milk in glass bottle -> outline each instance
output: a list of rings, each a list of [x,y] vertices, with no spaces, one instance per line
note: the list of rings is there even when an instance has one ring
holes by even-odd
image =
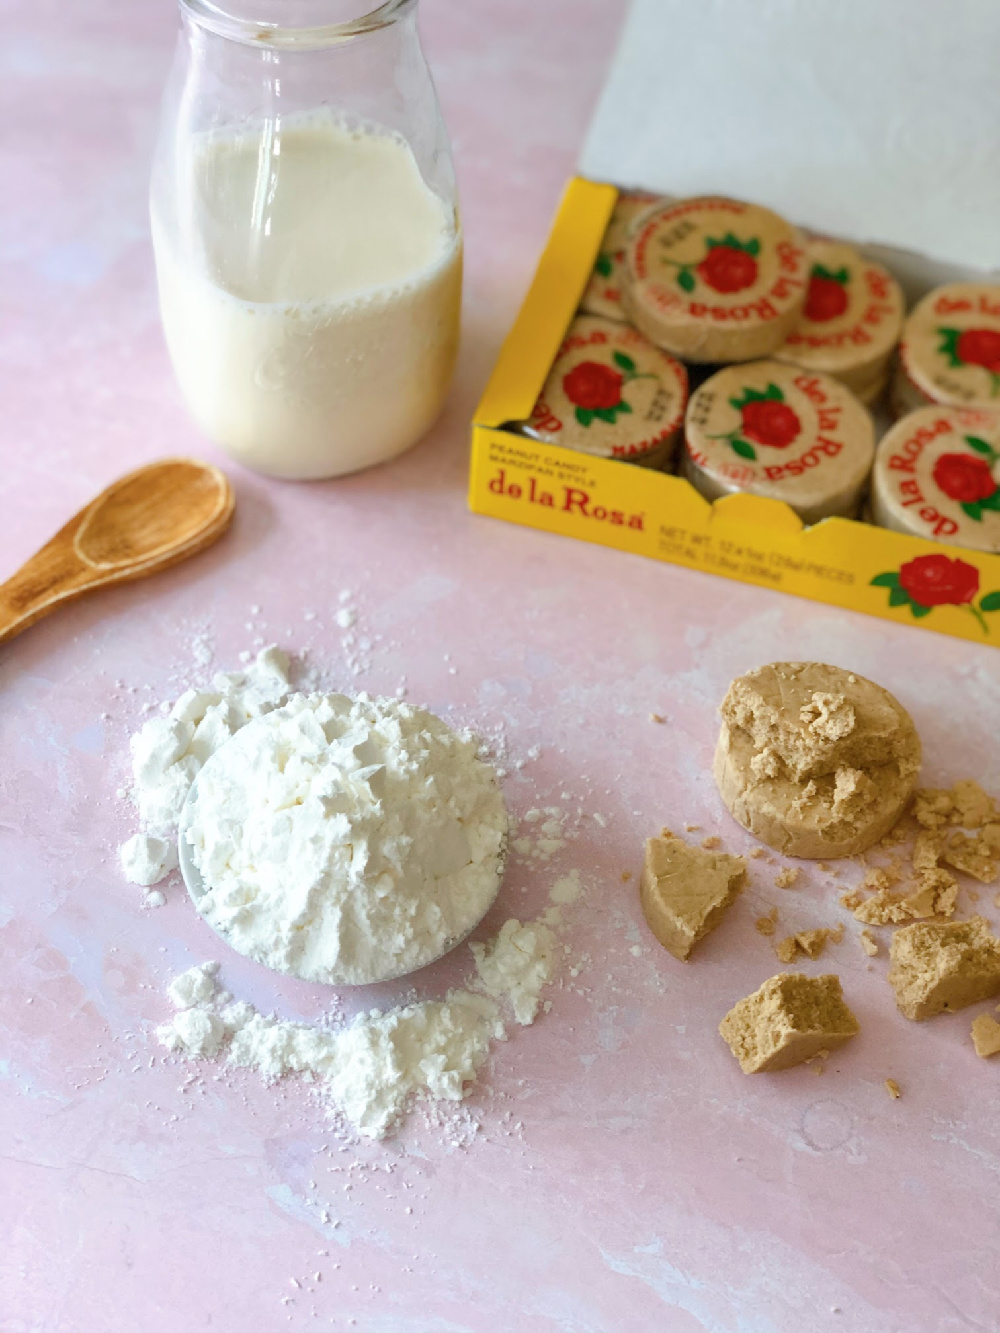
[[[447,392],[457,350],[461,291],[462,241],[449,145],[416,27],[416,0],[391,0],[372,11],[346,0],[180,0],[183,28],[166,100],[151,189],[151,217],[163,327],[181,391],[199,427],[229,455],[260,472],[291,479],[331,477],[391,459],[414,444],[435,420]]]

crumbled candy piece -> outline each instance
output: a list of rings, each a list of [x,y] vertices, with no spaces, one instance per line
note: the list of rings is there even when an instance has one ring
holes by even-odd
[[[768,936],[773,936],[775,932],[778,915],[778,911],[777,907],[772,907],[770,912],[766,916],[762,916],[757,919],[755,923],[755,928],[761,935]]]
[[[866,954],[870,957],[877,955],[879,951],[879,946],[877,941],[869,930],[862,930],[859,936],[862,948]]]
[[[982,1058],[988,1058],[1000,1053],[1000,1024],[989,1015],[981,1014],[973,1020],[971,1031],[972,1038],[977,1055]]]

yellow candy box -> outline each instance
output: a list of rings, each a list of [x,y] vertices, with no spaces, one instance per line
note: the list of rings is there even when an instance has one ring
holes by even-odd
[[[472,432],[469,506],[474,512],[685,566],[979,642],[1000,644],[1000,556],[921,539],[845,518],[828,518],[806,529],[791,507],[778,500],[737,494],[709,503],[683,478],[533,440],[504,426],[527,421],[591,274],[618,193],[615,187],[577,177],[569,182],[532,284],[476,411]]]

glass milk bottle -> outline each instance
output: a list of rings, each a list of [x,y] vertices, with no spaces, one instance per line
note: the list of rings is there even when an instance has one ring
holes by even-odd
[[[438,416],[452,375],[459,333],[462,242],[449,144],[416,29],[416,0],[391,0],[370,12],[347,0],[180,0],[183,29],[165,104],[152,181],[151,218],[162,319],[171,358],[184,399],[201,429],[230,456],[263,473],[294,479],[331,477],[391,459],[414,444]]]

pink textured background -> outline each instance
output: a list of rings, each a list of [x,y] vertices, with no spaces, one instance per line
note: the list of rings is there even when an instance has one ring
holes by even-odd
[[[69,609],[0,651],[0,1329],[5,1333],[159,1333],[356,1327],[374,1333],[629,1333],[798,1333],[802,1330],[951,1333],[998,1329],[999,1063],[977,1062],[968,1040],[969,1013],[914,1026],[895,1014],[880,957],[868,964],[854,935],[807,971],[837,968],[864,1030],[819,1079],[810,1068],[747,1080],[714,1032],[723,1011],[778,967],[752,919],[776,901],[786,930],[839,918],[832,887],[813,869],[790,894],[771,888],[775,867],[755,863],[752,887],[690,965],[677,964],[651,940],[621,869],[636,866],[643,837],[661,824],[699,823],[736,852],[747,844],[719,807],[708,772],[717,704],[731,675],[774,656],[830,659],[880,679],[911,706],[925,740],[929,781],[974,774],[999,787],[1000,653],[469,516],[464,507],[467,419],[527,282],[591,109],[621,16],[612,0],[425,0],[424,33],[455,142],[469,246],[466,331],[458,382],[444,420],[398,465],[335,484],[276,484],[233,469],[239,512],[232,537],[188,567]],[[146,701],[172,697],[191,675],[192,637],[205,633],[224,667],[259,636],[312,652],[331,683],[391,693],[405,674],[410,698],[506,738],[513,759],[541,750],[506,782],[512,810],[553,803],[581,814],[578,837],[548,867],[514,865],[490,924],[539,909],[556,874],[578,865],[587,887],[564,938],[585,969],[552,990],[553,1012],[499,1049],[470,1102],[483,1130],[465,1147],[417,1114],[385,1145],[344,1145],[299,1084],[267,1091],[254,1078],[163,1062],[149,1030],[168,1013],[162,987],[173,971],[221,952],[174,882],[165,909],[147,912],[116,870],[115,847],[132,825],[114,790],[125,780],[125,745]],[[0,533],[0,569],[11,570],[94,491],[125,469],[166,453],[212,453],[184,417],[159,334],[145,207],[147,162],[177,19],[168,0],[2,0],[0,18],[0,385],[6,514]],[[329,996],[226,956],[223,977],[240,994],[287,1017],[315,1018]],[[353,590],[372,667],[354,677],[332,618],[341,588]],[[421,996],[437,995],[468,971],[456,956],[414,980]],[[905,1092],[893,1103],[882,1086],[890,1074]],[[387,985],[373,998],[391,1002],[407,992]]]

